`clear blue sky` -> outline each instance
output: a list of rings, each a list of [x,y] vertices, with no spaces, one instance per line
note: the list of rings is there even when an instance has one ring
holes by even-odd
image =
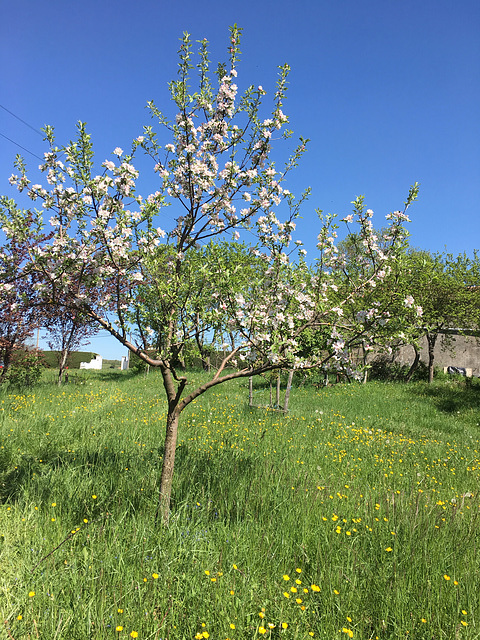
[[[471,0],[277,0],[245,0],[241,2],[140,0],[132,1],[84,0],[80,2],[20,0],[0,6],[0,193],[10,193],[7,181],[15,154],[22,151],[29,165],[36,168],[39,160],[6,139],[4,135],[40,157],[45,149],[40,135],[16,118],[38,129],[47,123],[55,126],[59,145],[74,137],[77,120],[87,121],[101,163],[117,145],[125,149],[151,120],[144,104],[153,98],[161,109],[169,111],[167,82],[175,77],[178,45],[183,31],[189,31],[195,40],[205,37],[211,42],[211,60],[226,60],[228,26],[235,22],[244,28],[238,83],[240,87],[259,83],[272,95],[278,64],[291,64],[289,96],[285,109],[295,133],[311,139],[309,150],[288,187],[297,194],[310,185],[313,191],[297,229],[309,250],[317,233],[315,207],[343,216],[351,211],[350,200],[365,193],[367,205],[375,211],[377,227],[383,224],[385,214],[400,207],[413,181],[421,182],[420,198],[411,211],[411,245],[431,251],[471,252],[480,246],[480,0]],[[89,347],[107,357],[119,357],[125,350],[114,342],[97,336]]]

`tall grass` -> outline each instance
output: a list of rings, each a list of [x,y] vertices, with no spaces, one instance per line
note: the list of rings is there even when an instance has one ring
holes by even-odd
[[[89,373],[80,382],[59,389],[48,383],[26,392],[3,391],[0,401],[0,606],[3,637],[78,640],[120,638],[190,639],[297,638],[480,638],[479,577],[479,420],[480,387],[457,381],[433,386],[380,384],[294,388],[289,415],[247,407],[248,391],[245,381],[221,387],[198,399],[182,414],[170,524],[167,529],[155,522],[165,414],[160,377],[152,372],[147,378],[114,373],[103,375]],[[257,384],[256,397],[269,394]]]

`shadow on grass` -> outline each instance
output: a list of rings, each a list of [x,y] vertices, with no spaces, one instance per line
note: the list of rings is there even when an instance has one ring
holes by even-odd
[[[468,379],[462,378],[462,379],[445,382],[434,383],[430,385],[423,385],[416,388],[415,391],[418,395],[428,398],[433,404],[437,410],[447,414],[462,413],[471,410],[477,411],[480,410],[480,381],[476,379]]]

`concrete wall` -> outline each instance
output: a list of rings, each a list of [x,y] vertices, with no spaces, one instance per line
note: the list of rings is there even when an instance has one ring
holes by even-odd
[[[453,366],[460,367],[471,368],[474,376],[480,376],[480,339],[473,337],[460,335],[439,335],[435,346],[434,357],[434,366],[439,367]],[[413,347],[409,346],[405,346],[400,349],[398,354],[395,359],[402,364],[406,364],[410,365],[413,361],[415,356]],[[428,350],[426,338],[421,341],[421,360],[428,364]]]

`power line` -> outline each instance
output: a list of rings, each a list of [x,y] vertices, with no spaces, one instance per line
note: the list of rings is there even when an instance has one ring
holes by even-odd
[[[0,103],[0,107],[5,110],[5,111],[11,115],[38,134],[44,138],[45,134],[40,131],[21,118],[1,104]]]
[[[42,161],[45,159],[30,151],[30,150],[16,142],[4,134],[0,132],[0,136],[1,136],[13,144],[17,146],[25,151],[31,155]]]

